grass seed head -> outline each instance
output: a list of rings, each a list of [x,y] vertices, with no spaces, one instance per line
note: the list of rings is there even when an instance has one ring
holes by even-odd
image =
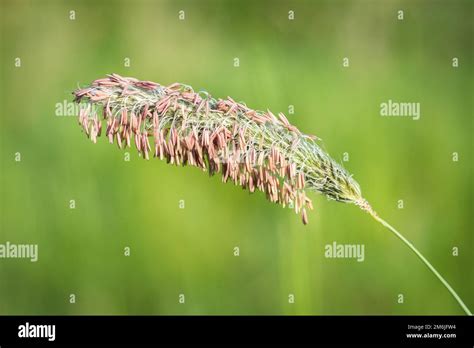
[[[140,154],[147,159],[152,155],[173,164],[197,166],[212,174],[221,173],[223,182],[231,181],[252,192],[260,189],[270,201],[286,206],[292,204],[297,214],[301,212],[303,223],[308,223],[307,209],[312,209],[312,203],[306,194],[306,190],[320,192],[330,199],[355,204],[368,211],[371,207],[362,198],[359,186],[349,173],[318,146],[316,136],[305,135],[292,125],[281,112],[277,117],[269,109],[265,112],[251,109],[244,104],[229,97],[225,99],[216,99],[204,92],[196,92],[189,86],[177,82],[167,87],[153,82],[113,74],[93,82],[90,86],[74,91],[75,101],[81,104],[79,122],[87,135],[94,143],[102,133],[101,115],[106,122],[105,135],[111,143],[115,143],[121,148],[135,146]]]

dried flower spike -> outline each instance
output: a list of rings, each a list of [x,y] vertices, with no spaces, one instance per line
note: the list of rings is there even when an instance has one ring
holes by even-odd
[[[251,192],[258,190],[263,191],[271,202],[292,206],[301,215],[304,225],[308,222],[307,209],[312,209],[312,203],[306,194],[306,190],[319,192],[333,200],[357,205],[390,230],[414,251],[447,288],[466,312],[471,313],[456,293],[443,278],[415,247],[390,225],[379,217],[362,196],[359,186],[349,173],[329,156],[317,143],[318,137],[302,134],[281,112],[278,117],[268,110],[264,112],[251,109],[244,104],[230,99],[216,99],[204,92],[196,92],[189,86],[177,83],[165,87],[154,82],[111,74],[104,78],[96,80],[90,86],[74,91],[75,101],[81,104],[79,122],[89,138],[95,142],[102,132],[102,123],[99,114],[106,120],[105,134],[111,143],[115,141],[120,148],[134,144],[141,155],[147,159],[152,155],[173,164],[197,166],[212,174],[221,173],[223,182],[230,180]]]
[[[94,81],[91,86],[75,91],[75,101],[84,103],[79,116],[79,122],[88,136],[95,142],[101,131],[98,112],[102,111],[107,123],[105,134],[111,143],[115,140],[120,148],[134,144],[146,160],[152,155],[173,164],[197,166],[212,173],[221,172],[223,181],[229,180],[251,191],[259,190],[264,192],[269,200],[284,205],[292,205],[297,213],[301,213],[303,222],[307,223],[306,209],[312,209],[311,201],[306,194],[306,190],[317,191],[336,201],[363,204],[359,186],[346,171],[317,145],[316,137],[303,134],[280,113],[278,117],[269,110],[265,112],[253,110],[231,98],[215,99],[206,93],[195,93],[191,87],[176,83],[167,87],[152,82],[123,77],[113,74],[105,78]]]

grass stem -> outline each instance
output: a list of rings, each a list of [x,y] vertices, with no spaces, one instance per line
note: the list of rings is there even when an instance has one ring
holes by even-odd
[[[369,205],[366,209],[373,218],[393,233],[411,249],[431,271],[441,282],[448,290],[462,308],[467,315],[472,316],[471,312],[456,292],[444,278],[434,267],[422,254],[414,245],[392,226],[387,222],[380,217],[378,215]]]

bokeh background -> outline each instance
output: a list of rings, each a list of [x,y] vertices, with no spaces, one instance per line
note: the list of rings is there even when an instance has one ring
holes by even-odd
[[[190,167],[176,167],[153,159],[145,162],[132,148],[130,162],[124,161],[124,152],[102,138],[95,146],[82,133],[75,117],[56,115],[57,103],[71,100],[71,91],[111,72],[166,84],[180,81],[218,97],[231,96],[255,108],[283,112],[300,128],[323,139],[325,149],[340,162],[347,151],[350,160],[343,163],[361,184],[364,194],[376,210],[414,243],[474,310],[473,234],[473,1],[464,1],[130,1],[47,1],[1,0],[1,157],[0,242],[39,244],[39,260],[0,259],[0,314],[459,314],[463,313],[450,294],[406,246],[356,207],[328,201],[322,196],[312,195],[316,211],[310,212],[310,224],[304,227],[293,211],[268,203],[260,193],[251,194]],[[421,103],[421,119],[380,117],[380,103],[390,100]],[[365,244],[365,261],[324,258],[324,246],[333,242]],[[186,294],[186,304],[178,303],[178,294]],[[459,58],[459,68],[452,67],[452,58]],[[69,303],[69,294],[76,294],[76,304]],[[288,303],[288,294],[295,294],[295,304]],[[350,67],[343,67],[343,57],[349,57]],[[404,11],[404,21],[397,20],[399,9]],[[124,256],[124,247],[131,247],[131,256]],[[459,256],[452,256],[452,247],[459,247]],[[237,245],[241,249],[238,258],[232,253]],[[406,302],[398,304],[398,294],[403,294]],[[71,199],[76,200],[76,209],[68,207]],[[295,20],[288,20],[289,10],[294,11]],[[398,200],[404,200],[404,209],[397,208]],[[15,67],[15,58],[21,58],[21,67]],[[295,114],[288,114],[289,105],[294,105]],[[15,162],[15,153],[21,153],[21,162]],[[179,200],[185,200],[185,209],[179,209]],[[70,20],[70,11],[75,11],[75,20]],[[233,67],[237,56],[241,67]],[[186,19],[178,19],[182,9]],[[127,57],[131,66],[123,66]]]

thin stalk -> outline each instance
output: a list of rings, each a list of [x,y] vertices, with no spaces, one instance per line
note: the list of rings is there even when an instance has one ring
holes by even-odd
[[[448,290],[462,308],[467,315],[472,316],[471,312],[456,292],[444,278],[434,267],[422,254],[414,245],[392,226],[387,222],[380,217],[378,215],[368,204],[360,207],[365,210],[377,221],[392,232],[394,234],[412,250],[419,258],[431,271],[441,282]]]

